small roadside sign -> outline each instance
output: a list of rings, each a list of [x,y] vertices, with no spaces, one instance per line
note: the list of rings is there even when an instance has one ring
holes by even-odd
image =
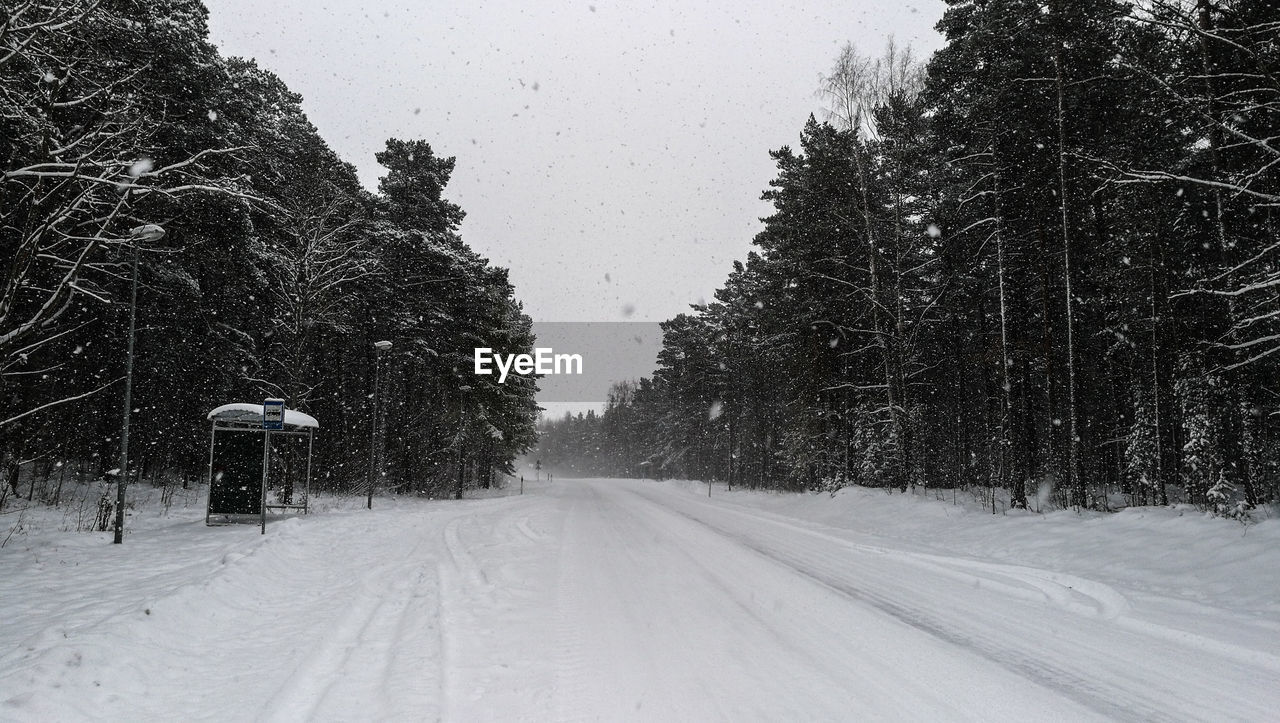
[[[283,430],[285,404],[285,400],[276,398],[269,398],[264,401],[263,416],[263,430]]]

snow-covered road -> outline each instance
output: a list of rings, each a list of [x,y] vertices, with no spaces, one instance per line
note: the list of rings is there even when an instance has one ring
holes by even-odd
[[[1,557],[0,717],[17,719],[518,720],[1274,720],[1280,701],[1280,629],[1272,619],[1114,587],[1061,572],[998,563],[781,515],[720,498],[706,500],[677,487],[619,480],[568,480],[535,487],[524,497],[402,504],[278,523],[262,538],[243,528],[208,528],[188,522],[137,532],[123,549],[92,542],[30,551],[36,562]]]

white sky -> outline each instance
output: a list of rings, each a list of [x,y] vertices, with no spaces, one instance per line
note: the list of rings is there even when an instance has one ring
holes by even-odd
[[[518,296],[536,321],[664,320],[711,296],[736,259],[744,258],[769,206],[758,199],[775,172],[767,151],[796,143],[808,113],[822,114],[815,90],[845,41],[878,53],[890,33],[925,57],[942,43],[932,28],[945,8],[940,0],[704,1],[377,2],[373,0],[207,0],[212,38],[224,54],[253,57],[302,95],[307,115],[338,155],[355,165],[370,190],[383,172],[373,158],[388,137],[427,140],[439,156],[457,156],[457,167],[445,194],[468,213],[461,232],[469,245],[510,271]]]

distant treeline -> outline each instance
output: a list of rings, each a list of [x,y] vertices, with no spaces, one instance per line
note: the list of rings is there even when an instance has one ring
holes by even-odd
[[[616,389],[604,414],[552,422],[543,430],[543,463],[617,475],[713,478],[756,487],[833,488],[852,483],[901,489],[914,485],[1004,488],[1018,507],[1031,491],[1052,486],[1059,504],[1091,507],[1188,501],[1231,515],[1280,496],[1280,94],[1280,4],[1255,0],[1115,0],[950,2],[940,26],[947,44],[922,66],[894,45],[875,58],[846,47],[820,87],[830,109],[825,123],[809,118],[797,148],[773,151],[778,173],[764,197],[774,208],[745,263],[737,263],[713,301],[664,323],[665,343],[654,377]]]
[[[18,0],[5,3],[0,20],[0,257],[5,273],[0,304],[0,494],[41,494],[40,481],[69,466],[91,480],[118,467],[134,226],[158,223],[167,235],[140,248],[130,471],[146,479],[199,480],[208,458],[208,411],[219,404],[278,396],[321,421],[315,449],[318,487],[334,490],[363,489],[371,437],[374,340],[394,343],[381,362],[386,435],[386,488],[440,494],[487,482],[535,440],[533,384],[495,384],[470,374],[472,348],[479,344],[509,353],[531,348],[532,332],[504,269],[494,267],[464,244],[457,233],[464,212],[442,196],[455,160],[436,156],[426,141],[389,140],[377,159],[387,170],[375,195],[362,190],[353,167],[337,158],[302,113],[299,96],[250,60],[221,57],[207,40],[206,9],[191,0]]]

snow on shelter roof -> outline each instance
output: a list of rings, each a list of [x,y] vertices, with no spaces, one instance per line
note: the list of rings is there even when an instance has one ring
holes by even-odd
[[[259,403],[231,403],[217,407],[208,413],[207,418],[219,422],[261,427],[263,420],[263,405]],[[286,408],[284,416],[284,427],[289,428],[319,428],[319,423],[314,417],[302,412]]]

